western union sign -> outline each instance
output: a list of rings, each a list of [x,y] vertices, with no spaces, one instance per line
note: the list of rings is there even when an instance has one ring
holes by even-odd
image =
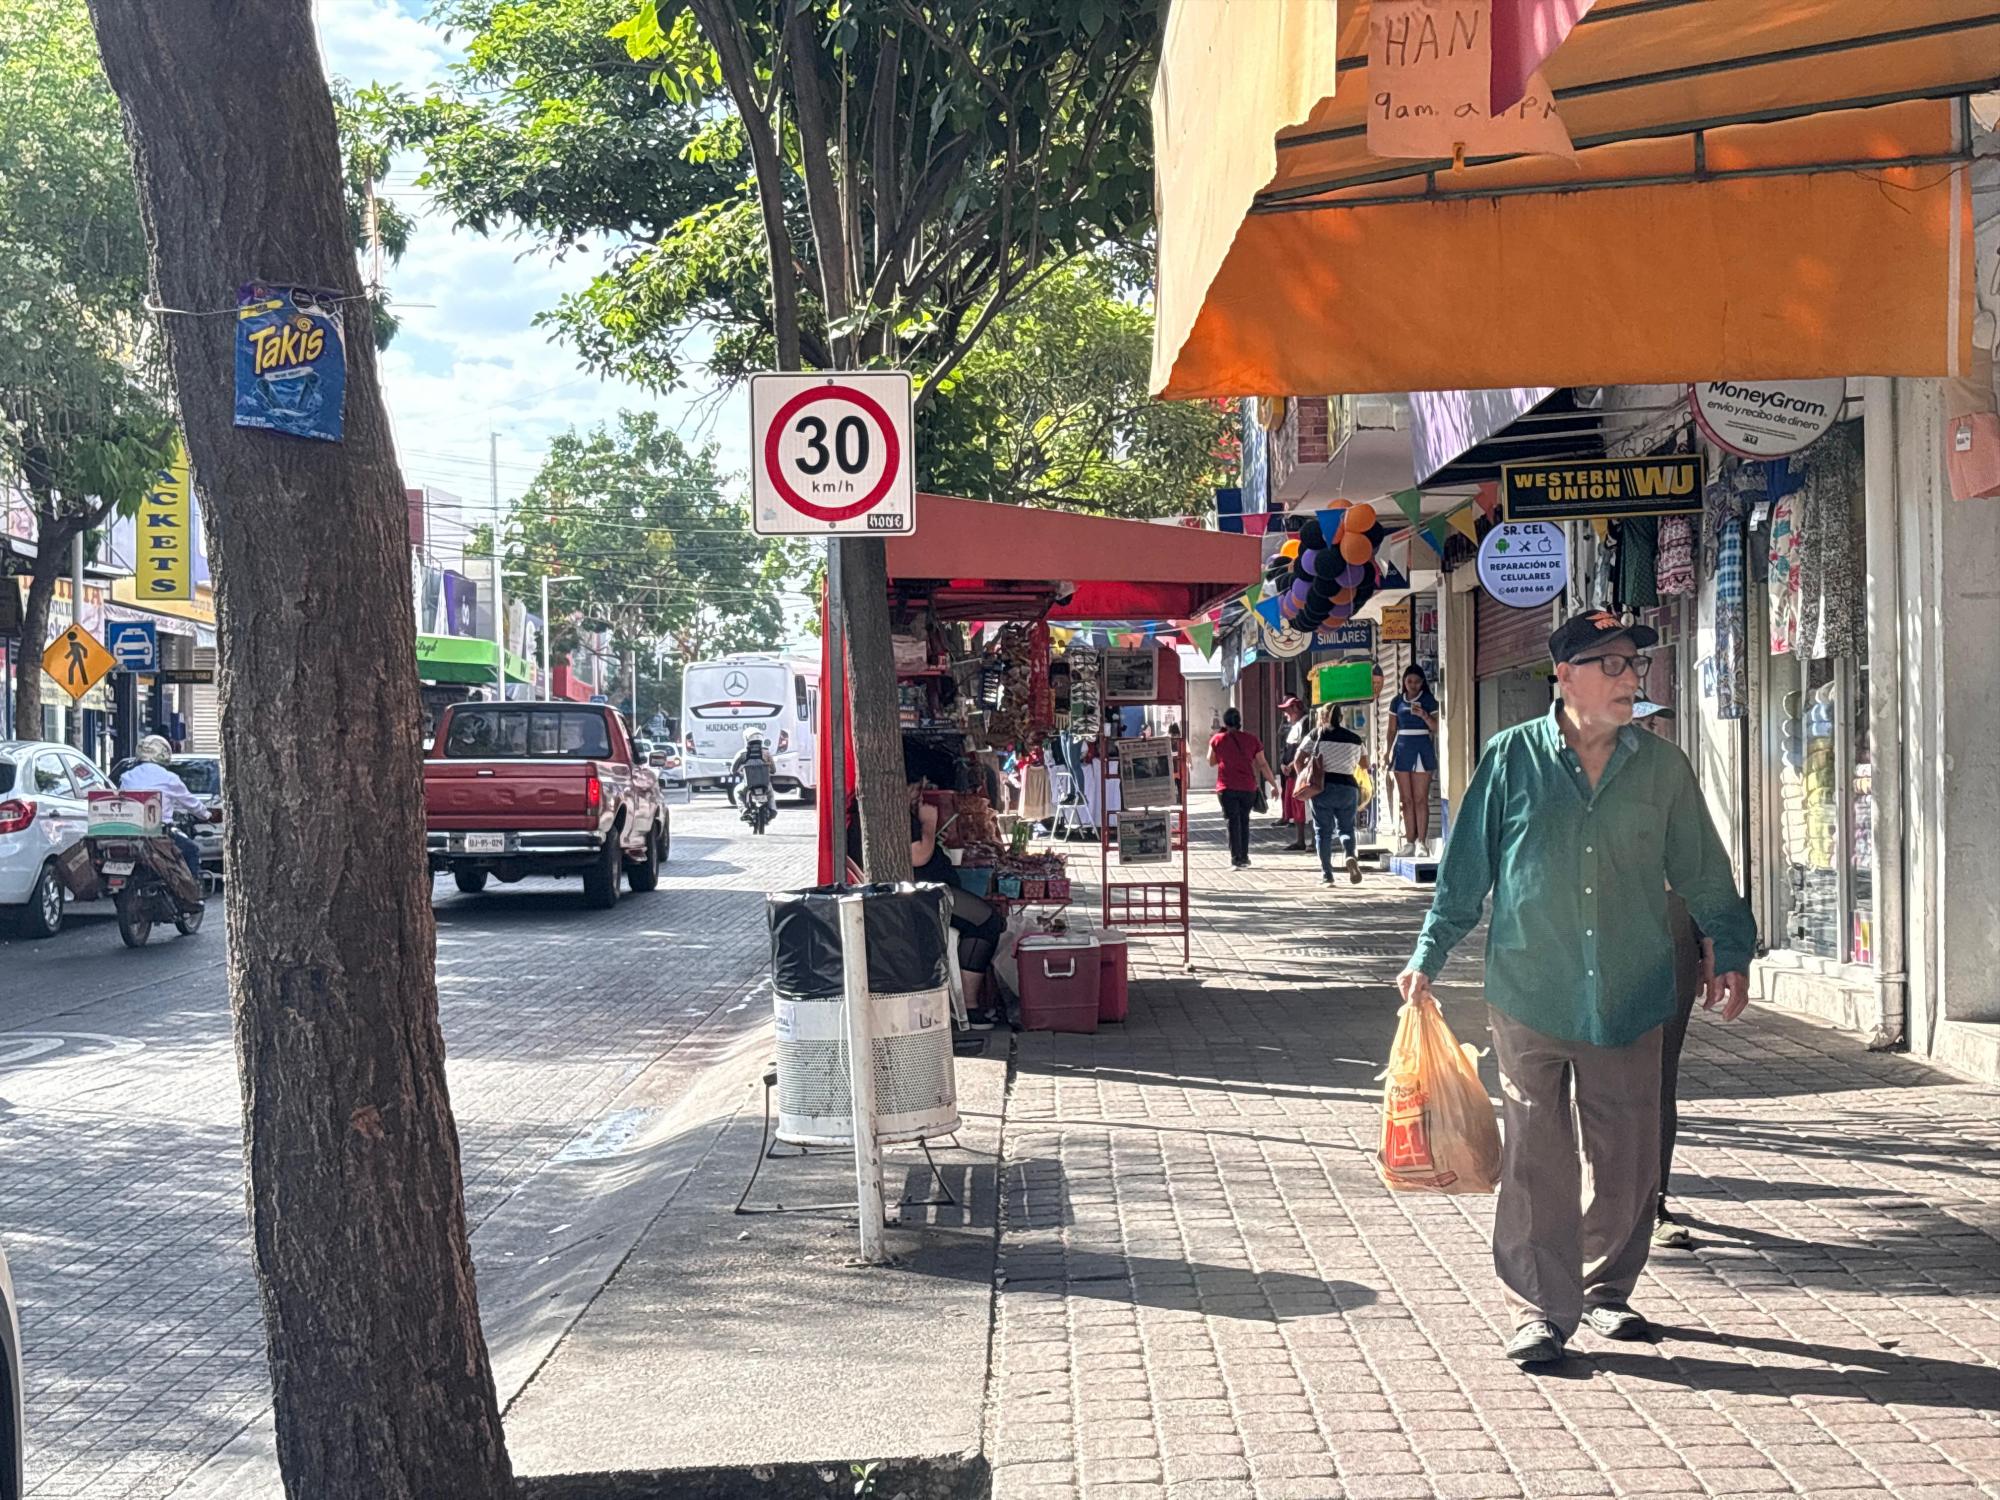
[[[1556,521],[1701,513],[1706,468],[1701,454],[1676,454],[1644,458],[1518,463],[1503,466],[1503,499],[1507,521]]]

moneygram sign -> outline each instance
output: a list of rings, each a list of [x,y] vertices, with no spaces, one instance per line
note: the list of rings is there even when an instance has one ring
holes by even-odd
[[[1845,401],[1846,383],[1842,378],[1801,381],[1761,382],[1719,381],[1693,384],[1690,400],[1696,421],[1705,436],[1727,451],[1744,457],[1773,458],[1801,451],[1823,436],[1838,419]]]
[[[1700,454],[1676,454],[1640,459],[1519,463],[1503,466],[1504,519],[1511,522],[1584,520],[1701,513],[1706,465]]]

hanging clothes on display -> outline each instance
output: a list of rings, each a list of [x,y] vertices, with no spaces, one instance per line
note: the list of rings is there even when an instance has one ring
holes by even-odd
[[[1656,517],[1627,518],[1618,525],[1618,567],[1617,604],[1626,609],[1656,608],[1660,601],[1657,576],[1659,523]]]
[[[1716,585],[1714,677],[1718,719],[1741,719],[1748,715],[1748,680],[1744,535],[1745,494],[1754,488],[1760,498],[1764,488],[1762,474],[1745,477],[1743,471],[1752,465],[1727,465],[1719,468],[1707,487],[1702,520],[1704,555],[1711,558]]]
[[[1607,608],[1615,606],[1617,591],[1617,550],[1613,535],[1608,530],[1597,537],[1594,562],[1591,572],[1587,608]]]
[[[1055,812],[1048,769],[1038,756],[1020,767],[1019,814],[1023,820],[1037,824],[1048,822],[1053,818]]]
[[[1746,718],[1748,706],[1747,643],[1743,524],[1739,518],[1723,523],[1718,534],[1716,575],[1717,583],[1715,634],[1717,717],[1724,720]]]
[[[1854,434],[1858,424],[1846,423],[1837,427],[1806,453],[1804,483],[1798,495],[1797,522],[1800,538],[1796,569],[1800,596],[1796,653],[1808,658],[1861,657],[1865,652],[1865,617],[1860,539],[1855,505],[1865,482],[1862,456]]]
[[[1798,496],[1790,493],[1775,503],[1771,514],[1768,556],[1769,566],[1770,653],[1781,656],[1791,652],[1798,638],[1801,598],[1801,579],[1799,564],[1802,538],[1798,523]]]
[[[1698,578],[1695,561],[1695,531],[1691,518],[1685,515],[1660,518],[1658,537],[1658,555],[1656,567],[1656,588],[1662,598],[1695,593]]]

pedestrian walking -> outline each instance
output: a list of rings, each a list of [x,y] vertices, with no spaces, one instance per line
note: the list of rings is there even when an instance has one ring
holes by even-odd
[[[1668,887],[1683,899],[1717,956],[1703,1003],[1732,1021],[1744,1011],[1755,928],[1686,757],[1675,745],[1632,724],[1655,631],[1598,611],[1568,619],[1549,639],[1561,698],[1547,717],[1501,732],[1486,746],[1445,850],[1434,899],[1400,988],[1407,1003],[1436,1005],[1430,984],[1493,895],[1484,984],[1503,1093],[1504,1144],[1492,1252],[1515,1328],[1505,1353],[1523,1366],[1557,1361],[1580,1324],[1612,1340],[1644,1338],[1650,1329],[1629,1301],[1649,1252],[1661,1188],[1662,1084],[1666,1024],[1677,1011],[1674,945],[1666,917]]]
[[[1279,760],[1290,766],[1298,755],[1302,745],[1312,737],[1315,726],[1305,704],[1295,695],[1284,698],[1277,706],[1286,726]],[[1288,780],[1282,786],[1281,820],[1294,829],[1294,836],[1286,848],[1295,851],[1302,851],[1310,847],[1307,838],[1308,805]]]
[[[1652,1243],[1657,1248],[1684,1250],[1693,1248],[1691,1232],[1670,1210],[1667,1198],[1678,1128],[1677,1100],[1679,1063],[1694,1004],[1705,992],[1714,975],[1714,945],[1701,937],[1682,897],[1668,890],[1666,918],[1674,946],[1676,1007],[1663,1032],[1661,1083],[1661,1172]],[[1635,719],[1644,727],[1662,735],[1676,714],[1671,707],[1643,700],[1634,706]]]
[[[1223,728],[1209,741],[1208,763],[1217,769],[1217,795],[1226,819],[1232,867],[1240,869],[1249,867],[1250,816],[1260,790],[1275,781],[1258,736],[1243,730],[1240,711],[1232,706],[1223,716]]]
[[[1684,899],[1670,890],[1667,897],[1667,919],[1675,950],[1675,1010],[1663,1029],[1660,1108],[1661,1147],[1659,1188],[1651,1237],[1654,1247],[1683,1250],[1693,1248],[1690,1230],[1669,1210],[1668,1191],[1678,1130],[1678,1073],[1683,1046],[1696,1001],[1705,995],[1714,977],[1713,944],[1699,935]]]
[[[1291,764],[1301,795],[1307,795],[1324,885],[1335,884],[1334,853],[1337,842],[1350,884],[1362,880],[1357,851],[1355,820],[1359,802],[1359,784],[1355,773],[1368,767],[1366,748],[1360,736],[1345,726],[1339,706],[1330,704],[1320,707],[1312,733],[1300,746]]]
[[[1403,858],[1429,858],[1434,852],[1429,843],[1430,791],[1438,765],[1436,743],[1438,703],[1423,669],[1413,663],[1402,675],[1402,691],[1391,700],[1390,709],[1394,737],[1391,760],[1405,836],[1396,856]]]

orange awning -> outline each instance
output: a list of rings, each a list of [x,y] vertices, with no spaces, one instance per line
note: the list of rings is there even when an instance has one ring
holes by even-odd
[[[2000,86],[2000,0],[1599,0],[1544,67],[1578,155],[1467,161],[1387,161],[1366,150],[1368,0],[1316,0],[1182,0],[1173,6],[1154,101],[1161,248],[1152,386],[1166,398],[1837,376],[1960,374],[1972,359],[1973,270],[1967,95]]]

